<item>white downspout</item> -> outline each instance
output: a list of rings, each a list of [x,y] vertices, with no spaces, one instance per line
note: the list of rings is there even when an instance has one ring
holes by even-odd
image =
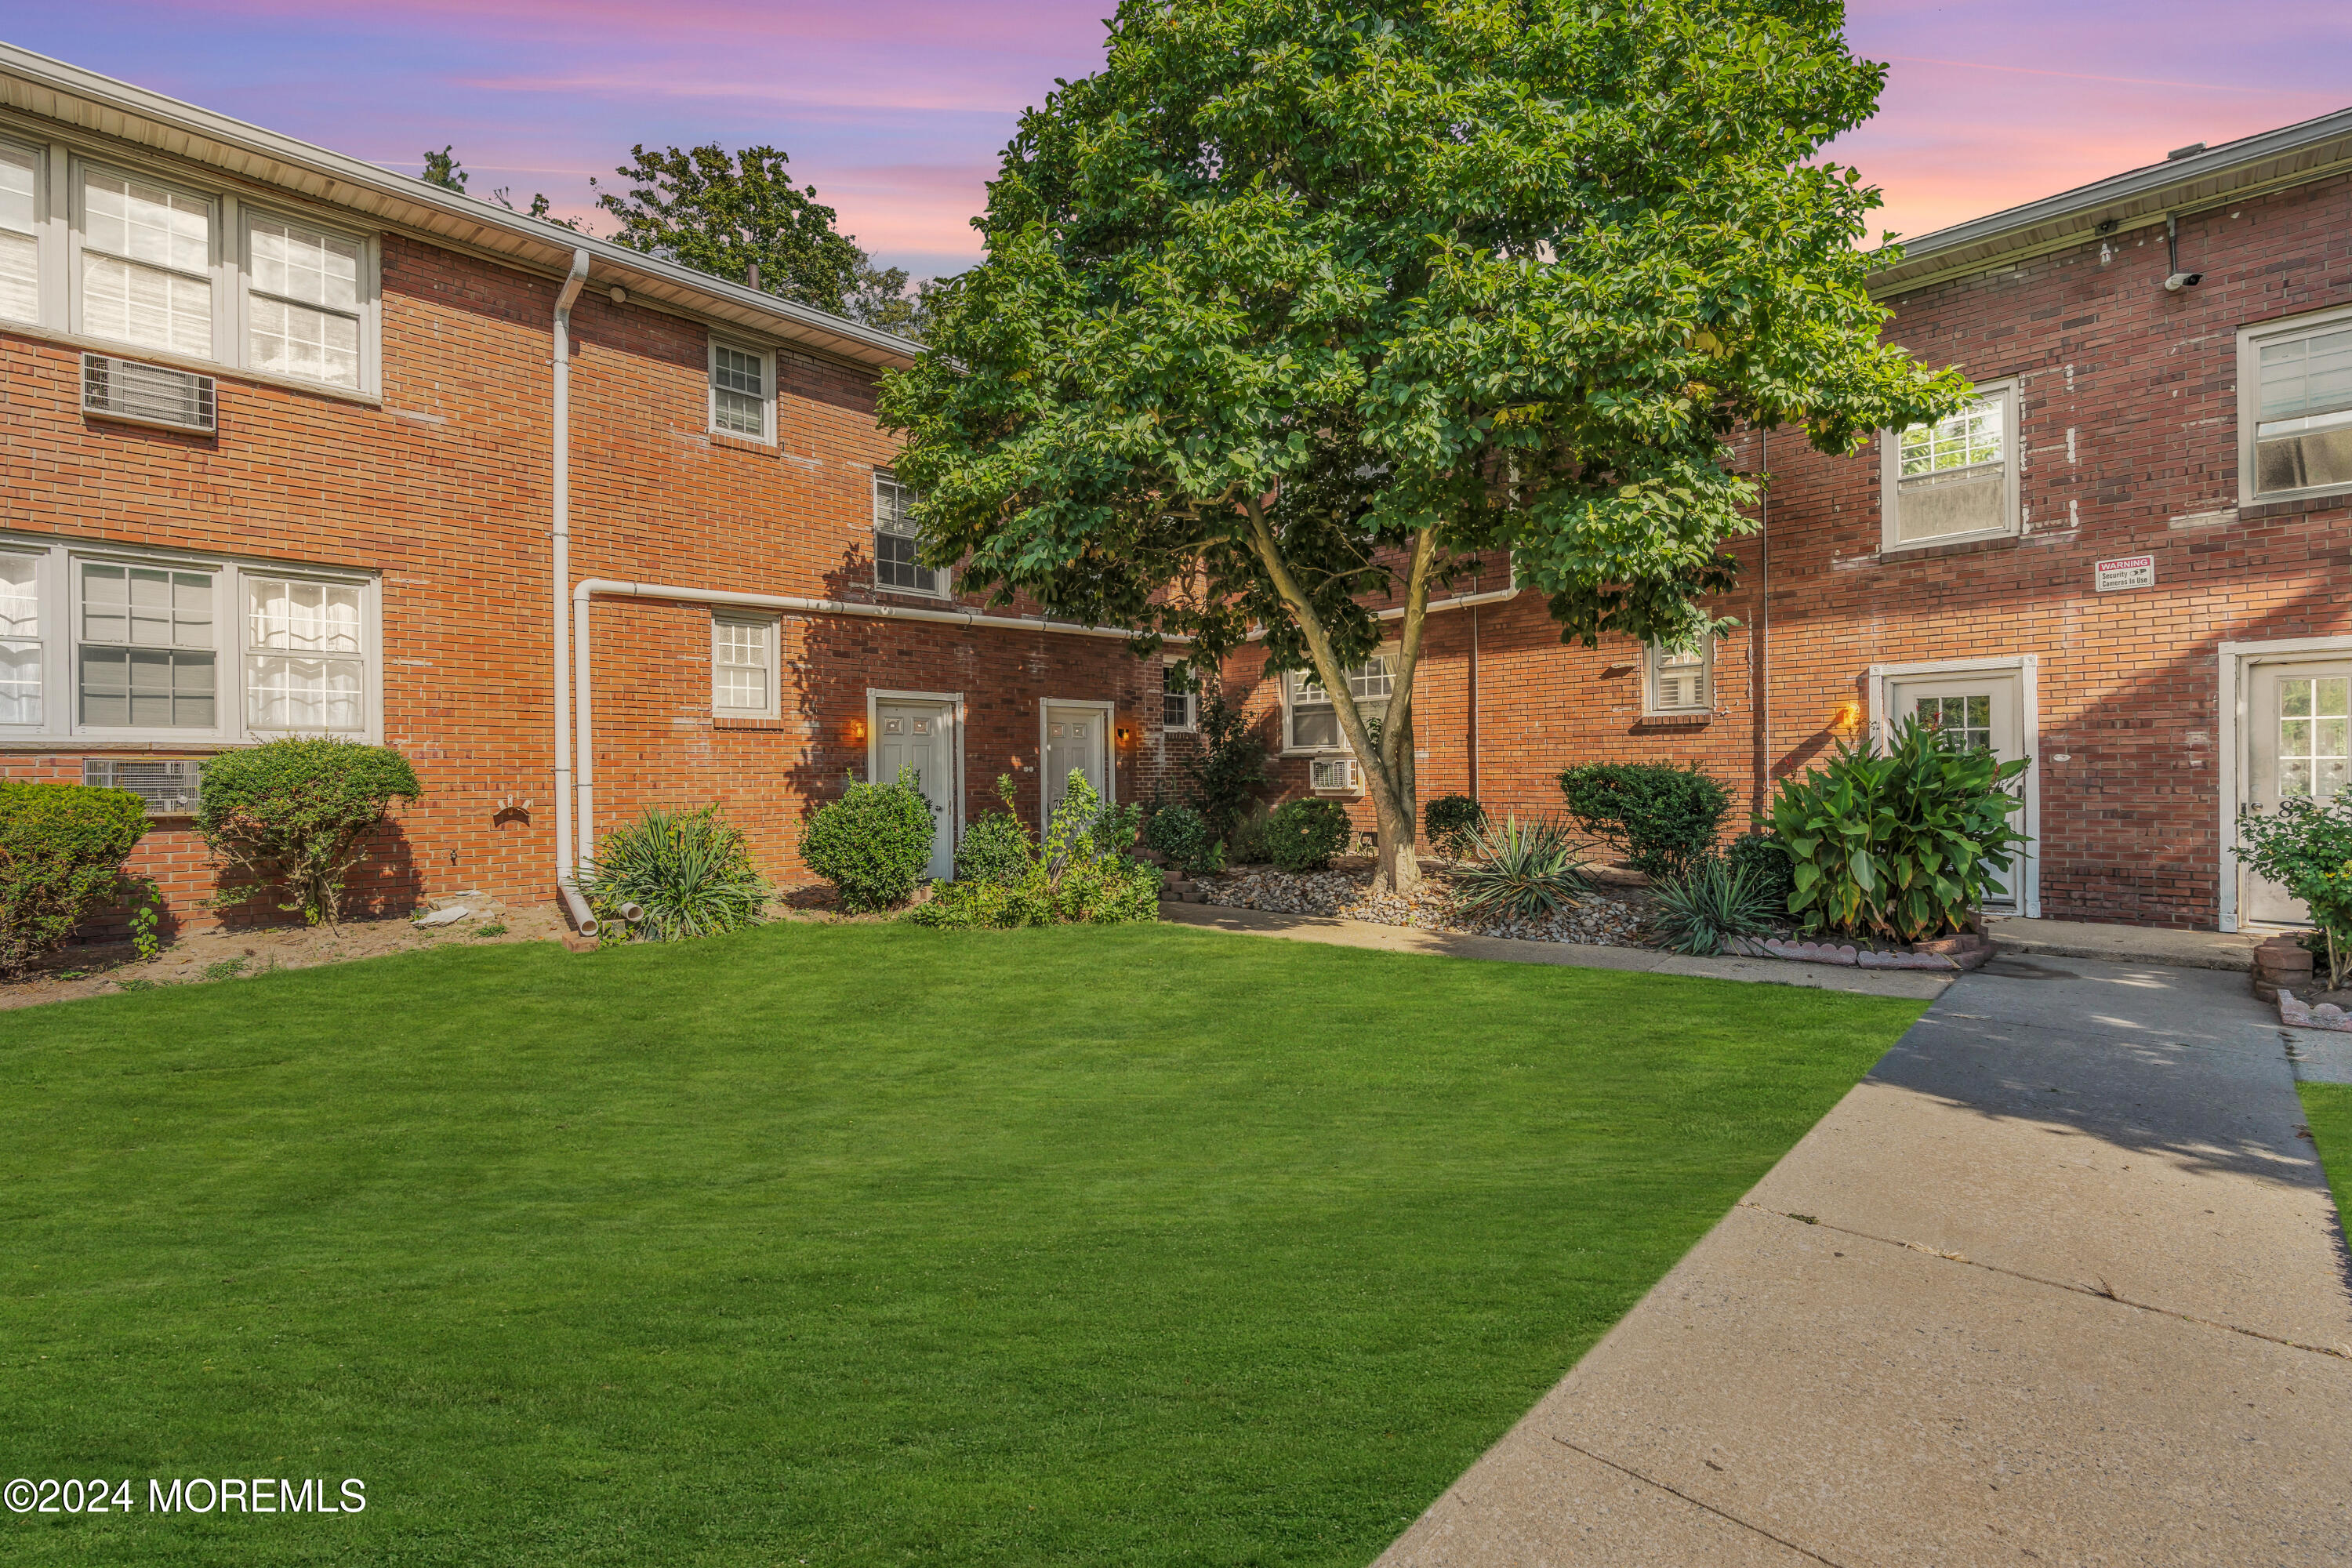
[[[600,927],[575,886],[576,860],[574,849],[571,719],[564,693],[571,658],[571,618],[572,599],[569,592],[569,371],[571,311],[587,279],[591,258],[585,248],[577,248],[556,300],[552,328],[551,444],[552,447],[551,543],[554,617],[552,680],[556,781],[558,888],[580,934],[594,936]]]

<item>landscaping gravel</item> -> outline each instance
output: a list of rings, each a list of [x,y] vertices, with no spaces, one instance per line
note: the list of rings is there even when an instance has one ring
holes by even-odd
[[[1196,896],[1203,904],[1287,913],[1340,917],[1381,923],[1476,935],[1606,946],[1643,946],[1642,910],[1630,900],[1599,892],[1586,895],[1577,906],[1540,920],[1475,919],[1456,915],[1450,907],[1450,884],[1443,873],[1425,874],[1423,887],[1410,900],[1374,890],[1372,874],[1335,870],[1300,875],[1255,866],[1198,879]]]

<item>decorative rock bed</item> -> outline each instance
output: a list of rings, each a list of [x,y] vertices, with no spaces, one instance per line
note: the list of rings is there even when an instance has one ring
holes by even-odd
[[[1370,870],[1292,874],[1268,868],[1250,867],[1197,879],[1189,889],[1191,900],[1213,906],[1351,919],[1385,924],[1465,934],[1589,945],[1643,947],[1641,908],[1632,901],[1598,891],[1585,896],[1577,905],[1548,918],[1529,921],[1465,918],[1451,909],[1451,884],[1443,871],[1425,873],[1423,888],[1409,900],[1376,890]]]

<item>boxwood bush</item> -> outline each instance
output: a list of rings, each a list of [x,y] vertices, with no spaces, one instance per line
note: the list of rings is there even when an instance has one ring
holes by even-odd
[[[222,868],[222,889],[214,902],[228,908],[276,891],[280,910],[300,913],[310,924],[339,922],[346,878],[363,855],[366,839],[387,820],[394,801],[414,804],[425,793],[410,763],[394,750],[331,738],[290,738],[214,757],[205,763],[195,828]]]
[[[64,944],[82,920],[117,891],[125,862],[150,826],[140,798],[129,792],[75,784],[0,781],[0,977],[15,979],[47,953]]]
[[[1723,785],[1696,766],[1643,763],[1593,763],[1570,768],[1559,775],[1570,818],[1580,829],[1620,849],[1632,868],[1654,879],[1677,878],[1711,851],[1730,799]]]
[[[1331,858],[1348,845],[1353,832],[1346,809],[1336,800],[1303,797],[1276,806],[1266,817],[1265,835],[1267,856],[1277,869],[1301,875],[1328,869]]]
[[[902,769],[896,780],[886,784],[852,781],[842,797],[821,807],[804,826],[798,849],[805,865],[837,889],[842,909],[851,912],[873,912],[904,901],[923,879],[929,864],[935,832],[935,810],[917,787],[911,770]]]
[[[1472,796],[1457,794],[1436,797],[1423,806],[1423,826],[1426,841],[1438,851],[1456,859],[1471,855],[1481,830],[1487,826],[1487,816],[1481,804]]]

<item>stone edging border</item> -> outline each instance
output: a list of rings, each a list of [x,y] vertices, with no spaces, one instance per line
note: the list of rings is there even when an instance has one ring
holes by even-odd
[[[2281,1021],[2285,1026],[2352,1033],[2352,1016],[2333,1004],[2321,1004],[2315,1006],[2299,1000],[2288,990],[2281,988],[2277,996]]]
[[[1726,938],[1723,952],[1728,955],[1832,964],[1867,969],[1891,969],[1950,973],[1977,969],[1990,957],[1992,949],[1988,938],[1967,935],[1916,945],[1912,951],[1885,952],[1854,944],[1778,939]]]

